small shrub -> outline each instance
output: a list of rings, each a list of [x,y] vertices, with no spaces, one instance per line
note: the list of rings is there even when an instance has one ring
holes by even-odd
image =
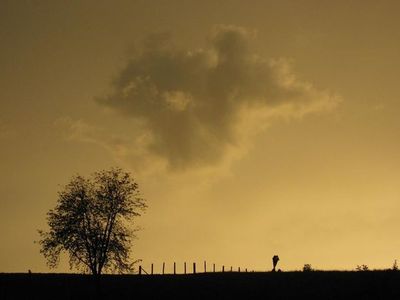
[[[303,268],[303,272],[308,272],[313,271],[311,264],[304,264]]]
[[[360,266],[361,265],[357,265],[356,270],[359,271],[369,271],[369,269],[367,265],[363,264]]]
[[[397,260],[395,260],[393,264],[392,269],[394,271],[398,271],[398,269]]]

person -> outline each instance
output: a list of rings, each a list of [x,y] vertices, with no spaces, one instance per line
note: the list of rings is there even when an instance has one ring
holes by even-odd
[[[276,266],[279,260],[279,256],[278,255],[274,255],[272,259],[273,265],[272,273],[273,272],[277,271],[276,270]]]

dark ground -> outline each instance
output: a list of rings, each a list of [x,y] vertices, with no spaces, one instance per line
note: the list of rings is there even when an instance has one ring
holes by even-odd
[[[313,272],[249,273],[213,273],[190,275],[104,275],[97,280],[88,275],[60,274],[0,274],[0,299],[143,299],[400,299],[400,271],[365,271],[361,272],[311,271]]]

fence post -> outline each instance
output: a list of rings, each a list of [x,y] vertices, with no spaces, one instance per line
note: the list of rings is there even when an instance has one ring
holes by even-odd
[[[215,274],[215,262],[213,265],[213,271]]]
[[[196,263],[193,263],[193,274],[196,274]]]
[[[207,271],[206,265],[206,261],[204,261],[204,273],[208,272]]]
[[[184,274],[188,273],[187,272],[186,267],[186,262],[184,262]]]
[[[165,272],[165,262],[163,262],[162,271],[163,276]]]
[[[222,267],[222,271],[224,274],[225,271],[224,264]]]
[[[245,271],[247,274],[248,271],[246,267]]]
[[[151,265],[151,275],[153,275],[153,262]]]
[[[233,271],[233,267],[231,265],[230,272],[232,272]]]
[[[176,262],[174,262],[174,275],[176,275]]]
[[[139,269],[139,275],[143,274],[142,273],[142,266],[140,264]]]
[[[238,271],[240,274],[240,267],[238,267]]]

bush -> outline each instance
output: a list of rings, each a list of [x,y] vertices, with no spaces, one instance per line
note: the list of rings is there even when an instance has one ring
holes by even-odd
[[[313,271],[311,264],[304,264],[303,268],[303,272],[308,272]]]
[[[395,260],[393,264],[392,269],[394,271],[398,271],[398,269],[397,260]]]
[[[357,265],[356,270],[359,271],[369,271],[369,269],[367,265],[363,264],[360,266],[361,265]]]

